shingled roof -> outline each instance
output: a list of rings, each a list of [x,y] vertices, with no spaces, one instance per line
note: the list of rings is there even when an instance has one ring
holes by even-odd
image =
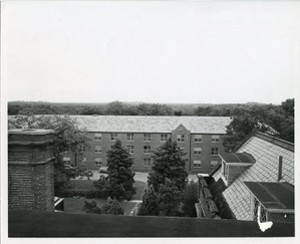
[[[80,128],[85,129],[91,132],[115,132],[156,133],[170,133],[177,128],[181,124],[192,133],[207,134],[226,134],[226,127],[231,121],[231,117],[220,117],[184,116],[70,116],[78,122]]]
[[[294,154],[292,144],[288,142],[284,143],[281,139],[277,144],[277,138],[267,135],[262,135],[262,133],[257,133],[251,136],[239,149],[238,153],[246,152],[252,155],[257,162],[243,172],[223,193],[223,195],[237,219],[244,220],[251,220],[251,213],[249,206],[250,192],[244,183],[245,182],[277,182],[278,178],[278,164],[279,156],[283,156],[282,171],[282,177],[281,182],[286,182],[294,186]],[[219,173],[220,169],[214,174],[216,175]]]

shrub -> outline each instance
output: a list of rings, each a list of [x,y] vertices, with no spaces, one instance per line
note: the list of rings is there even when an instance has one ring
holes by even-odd
[[[157,196],[152,185],[150,185],[150,187],[146,190],[144,195],[143,197],[143,201],[139,210],[138,215],[143,216],[157,216],[159,211],[158,212]]]
[[[107,177],[106,177],[102,175],[101,175],[98,181],[94,182],[93,181],[93,185],[97,188],[98,192],[101,197],[107,197],[109,195],[110,189],[110,185],[107,179]]]
[[[96,190],[89,190],[71,189],[66,189],[60,193],[59,196],[60,197],[75,197],[77,196],[89,198],[103,198],[107,196],[102,195],[101,192],[100,192]]]
[[[119,215],[123,215],[124,214],[124,210],[123,209],[120,205],[118,201],[114,199],[113,201],[110,197],[107,200],[107,201],[101,208],[102,213],[105,214]]]
[[[102,212],[100,208],[98,207],[96,202],[94,201],[90,202],[86,201],[84,202],[83,211],[85,211],[87,213],[92,213],[101,214]]]

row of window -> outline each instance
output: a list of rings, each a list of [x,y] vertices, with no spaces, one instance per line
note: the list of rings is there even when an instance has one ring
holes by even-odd
[[[202,161],[200,160],[194,160],[193,163],[193,168],[199,168],[197,169],[201,168]],[[215,168],[218,163],[218,161],[211,161],[211,164],[210,165],[212,169]]]
[[[167,139],[171,136],[168,134],[160,134],[160,141],[167,141]],[[151,134],[149,133],[144,133],[144,141],[148,142],[151,141]],[[102,139],[102,134],[100,133],[95,133],[94,138],[97,141],[101,141]],[[127,141],[134,141],[134,134],[132,133],[127,133]],[[116,133],[111,133],[111,141],[115,141],[118,137],[118,134]]]
[[[150,158],[144,158],[144,166],[148,167],[152,166],[152,159]],[[200,160],[194,160],[193,163],[193,168],[201,168],[202,161]],[[103,159],[101,158],[95,158],[95,165],[100,166],[103,164]],[[218,161],[211,161],[211,168],[214,168],[218,163]],[[63,159],[65,163],[70,163],[70,157],[64,157]],[[86,160],[86,158],[83,158],[83,162],[87,161]]]
[[[143,162],[145,167],[149,167],[152,166],[152,162],[151,158],[144,158],[144,162]],[[95,163],[97,166],[101,166],[103,163],[103,159],[101,158],[95,158]]]
[[[202,152],[202,148],[200,147],[196,147],[195,149],[194,147],[193,153],[197,155],[201,154]],[[102,147],[98,145],[96,145],[95,148],[95,153],[102,153]],[[134,146],[132,145],[128,145],[127,148],[130,154],[133,154],[134,152]],[[144,153],[150,153],[151,151],[151,146],[146,145],[145,147],[144,145]],[[212,148],[211,149],[211,154],[213,155],[217,155],[218,153],[218,148],[216,147]],[[181,147],[182,152],[185,149]]]
[[[180,134],[176,136],[177,142],[179,142],[181,143],[185,141],[185,136],[184,134]],[[216,135],[212,135],[211,142],[214,143],[219,143],[220,141],[220,136]],[[170,134],[160,134],[160,141],[167,141],[167,140],[170,136]],[[199,143],[203,142],[202,141],[202,135],[194,135],[194,142]],[[151,141],[151,134],[149,133],[144,133],[144,141],[149,142]],[[101,141],[102,139],[102,134],[100,133],[95,133],[94,138],[96,139],[94,140]],[[132,133],[127,133],[127,140],[130,141],[134,141],[134,134]],[[117,139],[118,135],[117,133],[111,133],[111,140],[114,141]]]
[[[185,141],[185,136],[184,134],[180,134],[176,136],[176,138],[177,142],[181,143]],[[220,141],[220,136],[216,135],[212,135],[211,139],[211,143],[219,143]],[[197,143],[201,143],[202,141],[202,135],[194,135],[194,142]]]

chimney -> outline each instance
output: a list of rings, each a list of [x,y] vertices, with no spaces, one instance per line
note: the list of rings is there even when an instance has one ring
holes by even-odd
[[[283,157],[281,156],[279,156],[278,171],[278,183],[282,178],[282,163]]]
[[[54,160],[52,147],[54,135],[52,130],[42,130],[9,130],[8,133],[8,206],[9,210],[29,210],[54,211],[54,190],[53,167],[53,160]]]

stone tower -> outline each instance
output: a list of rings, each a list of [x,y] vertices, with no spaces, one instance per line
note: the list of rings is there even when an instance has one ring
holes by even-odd
[[[53,146],[54,135],[52,130],[46,130],[38,129],[30,130],[9,130],[8,133],[8,206],[9,210],[29,210],[54,211],[54,189],[53,166],[54,157],[53,156]]]

